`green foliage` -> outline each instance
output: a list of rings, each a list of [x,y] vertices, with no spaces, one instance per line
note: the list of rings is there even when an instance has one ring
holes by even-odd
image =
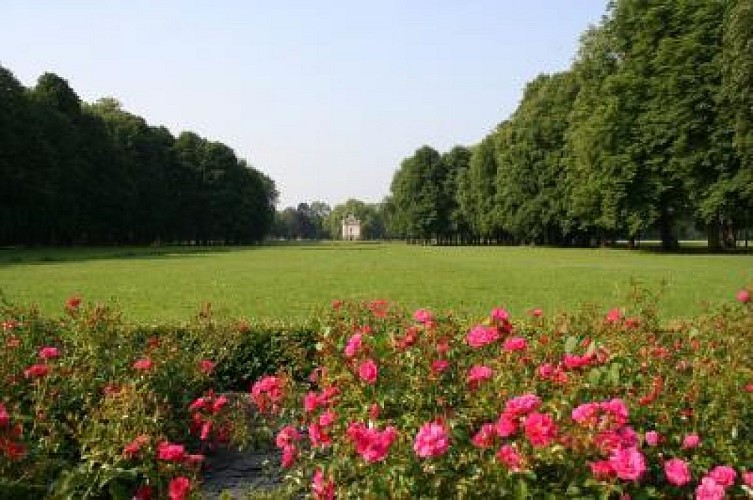
[[[746,339],[753,324],[751,303],[726,306],[711,314],[688,321],[657,322],[652,293],[636,288],[634,303],[605,313],[593,307],[552,317],[537,314],[510,324],[500,308],[476,324],[459,321],[454,315],[417,311],[412,316],[385,301],[337,304],[328,316],[319,336],[316,377],[285,397],[294,404],[282,410],[276,429],[308,427],[308,434],[277,444],[295,452],[285,481],[291,498],[309,491],[314,498],[333,498],[323,492],[328,482],[339,498],[606,498],[629,495],[633,498],[688,498],[716,465],[730,466],[738,477],[724,489],[729,497],[743,497],[751,479],[739,477],[753,465],[753,374],[748,363],[753,353]],[[672,484],[663,464],[671,458],[680,458],[688,465],[691,477],[682,485]],[[419,430],[433,422],[449,440],[448,445],[432,447],[437,441],[418,441]],[[498,336],[478,345],[470,337],[477,327]],[[488,378],[472,381],[473,368],[489,368]],[[611,472],[602,477],[591,469],[594,463],[607,464]],[[363,375],[362,366],[371,361],[377,366],[374,378]],[[684,445],[686,435],[700,435],[700,447]],[[542,439],[538,421],[552,419],[547,436]],[[522,395],[530,404],[526,409],[511,402]],[[618,457],[622,452],[631,455],[630,467]],[[388,440],[375,436],[389,430],[395,434]],[[485,437],[476,435],[486,423],[490,426]],[[431,451],[428,457],[418,453],[423,446]],[[653,444],[647,433],[660,436]],[[437,370],[437,360],[447,364]],[[592,404],[597,413],[588,416]]]
[[[711,249],[733,248],[750,234],[753,199],[751,84],[753,77],[752,11],[749,2],[741,0],[716,1],[684,0],[669,3],[621,0],[610,2],[603,20],[584,34],[572,68],[553,75],[540,75],[528,84],[517,110],[475,146],[467,169],[449,177],[436,160],[427,157],[428,145],[404,160],[394,176],[391,188],[392,216],[399,235],[409,240],[513,243],[588,246],[614,243],[619,238],[633,243],[649,235],[658,235],[665,250],[678,247],[678,226],[690,223],[706,230]],[[446,209],[453,215],[447,225]]]
[[[254,243],[262,240],[271,228],[277,194],[272,180],[242,160],[226,145],[205,140],[193,133],[184,133],[176,139],[166,128],[149,126],[143,118],[124,111],[116,99],[106,98],[90,105],[83,103],[64,79],[51,73],[42,75],[33,89],[24,89],[7,69],[0,68],[0,179],[0,244],[106,244],[171,242],[200,244],[217,243]]]
[[[0,378],[5,381],[0,397],[0,404],[10,419],[0,425],[0,497],[9,491],[38,497],[45,491],[53,498],[132,498],[137,487],[150,486],[158,497],[166,497],[168,482],[179,475],[192,479],[195,490],[202,454],[220,444],[245,447],[260,433],[258,418],[251,413],[248,396],[233,396],[232,390],[248,391],[250,381],[263,374],[283,370],[302,378],[308,371],[314,347],[312,326],[296,326],[291,324],[217,320],[206,306],[192,322],[180,325],[132,325],[124,322],[117,312],[104,306],[92,307],[69,300],[64,317],[48,319],[36,310],[3,304],[0,309]],[[203,411],[199,422],[190,406],[198,397],[213,398],[230,390],[225,406]],[[161,442],[181,443],[188,450],[179,461],[156,458]],[[140,442],[130,454],[125,449],[134,442]],[[202,423],[212,424],[204,437]],[[43,354],[43,347],[54,348],[53,354]]]

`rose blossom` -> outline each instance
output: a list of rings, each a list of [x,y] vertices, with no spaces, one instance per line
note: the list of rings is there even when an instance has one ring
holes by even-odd
[[[696,500],[723,500],[725,491],[723,486],[717,484],[713,478],[707,476],[703,478],[701,482],[696,489]]]
[[[439,359],[432,362],[431,367],[432,372],[436,374],[442,373],[442,372],[446,371],[449,367],[449,362],[446,360]]]
[[[552,417],[550,415],[539,413],[532,413],[525,418],[524,427],[525,435],[534,447],[538,448],[548,446],[556,436],[557,432],[557,428]]]
[[[429,422],[422,426],[416,436],[413,447],[416,454],[422,458],[435,457],[444,454],[449,448],[449,439],[445,427],[435,422]]]
[[[469,345],[474,348],[480,348],[493,342],[499,339],[499,333],[496,328],[482,325],[477,325],[470,330],[466,336],[466,340]]]
[[[49,359],[58,358],[60,355],[59,348],[47,346],[40,349],[39,353],[39,357],[43,359]]]
[[[0,428],[7,427],[10,425],[10,416],[5,406],[0,402]]]
[[[199,361],[199,368],[202,373],[206,375],[209,375],[214,369],[216,365],[216,363],[210,360],[207,359],[203,359]]]
[[[750,302],[751,298],[750,293],[747,289],[742,289],[737,293],[736,297],[738,301],[742,303],[746,303]]]
[[[513,472],[518,472],[522,470],[522,459],[516,448],[508,444],[504,444],[499,450],[496,456],[498,460],[504,464]]]
[[[504,438],[509,437],[513,435],[517,432],[518,428],[516,417],[508,413],[502,413],[499,418],[495,425],[495,429],[498,436]]]
[[[315,500],[333,500],[335,497],[335,487],[334,482],[330,479],[326,481],[321,470],[317,468],[314,474],[312,485],[312,493]]]
[[[727,487],[732,486],[735,482],[737,474],[733,468],[728,466],[721,465],[713,468],[707,475],[707,476],[712,478],[718,484],[726,488]]]
[[[749,487],[753,488],[753,471],[744,471],[742,474],[742,479],[745,485]]]
[[[527,349],[528,345],[526,339],[522,337],[514,337],[507,339],[504,343],[503,347],[505,351],[510,352],[519,351]]]
[[[153,363],[149,358],[141,358],[133,363],[133,368],[140,371],[148,371],[152,369]]]
[[[664,471],[668,481],[675,486],[683,486],[692,480],[688,464],[683,460],[678,458],[674,458],[664,462]]]
[[[493,374],[492,369],[486,366],[479,365],[475,365],[469,369],[469,371],[466,380],[471,390],[477,389],[481,383],[492,378]]]
[[[282,428],[277,434],[275,442],[277,447],[281,449],[294,444],[302,438],[300,434],[295,427],[289,425]]]
[[[39,364],[35,364],[25,370],[24,371],[24,376],[29,379],[34,378],[40,378],[45,376],[49,374],[50,369],[47,365]]]
[[[598,480],[606,480],[611,478],[615,475],[615,471],[612,466],[608,460],[602,460],[598,461],[589,463],[589,467],[594,478]]]
[[[171,480],[169,484],[169,496],[170,500],[184,500],[187,496],[191,488],[190,481],[187,477],[180,476]]]
[[[372,463],[384,460],[388,453],[391,445],[397,437],[397,432],[394,427],[388,426],[384,431],[380,431],[374,427],[368,427],[359,422],[350,424],[346,432],[348,437],[355,446],[357,453],[368,463]]]
[[[367,359],[360,364],[358,371],[359,378],[368,384],[372,385],[376,383],[377,378],[378,374],[378,368],[376,363],[371,359]]]
[[[182,461],[186,457],[185,449],[183,445],[163,441],[158,444],[157,453],[157,458],[160,460],[176,462]]]
[[[479,448],[487,448],[493,445],[496,434],[495,428],[494,424],[488,423],[484,423],[481,428],[474,436],[472,440],[473,445]]]
[[[689,434],[684,437],[682,445],[682,449],[691,449],[695,448],[700,445],[700,437],[696,434]]]
[[[511,399],[506,402],[505,408],[505,412],[515,416],[526,414],[538,409],[541,401],[539,397],[533,394],[528,393]]]
[[[652,447],[654,447],[658,445],[661,440],[661,436],[658,432],[654,431],[649,431],[645,433],[645,440],[648,445]]]
[[[432,312],[426,309],[419,309],[414,312],[413,316],[414,320],[420,323],[425,324],[429,323],[433,320],[433,316]]]
[[[361,348],[362,344],[362,334],[354,334],[348,341],[346,346],[344,350],[344,353],[347,358],[351,358],[355,356]]]
[[[618,478],[625,480],[638,480],[642,476],[646,469],[646,462],[644,456],[635,448],[621,448],[613,451],[608,460],[615,472]]]

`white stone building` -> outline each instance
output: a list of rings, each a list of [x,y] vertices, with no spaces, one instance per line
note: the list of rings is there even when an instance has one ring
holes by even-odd
[[[350,214],[342,221],[342,239],[348,241],[353,241],[361,239],[361,221],[353,216],[354,215]]]

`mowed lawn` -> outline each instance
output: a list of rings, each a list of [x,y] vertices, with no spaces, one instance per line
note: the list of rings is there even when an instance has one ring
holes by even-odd
[[[753,255],[664,254],[610,249],[564,249],[513,247],[428,247],[399,244],[320,244],[304,245],[274,245],[249,248],[194,249],[184,248],[141,248],[0,250],[0,288],[10,301],[21,304],[36,303],[44,312],[59,313],[66,298],[76,293],[89,302],[117,303],[127,319],[144,321],[187,320],[196,314],[202,303],[209,302],[217,313],[233,317],[300,319],[338,299],[390,299],[411,308],[422,307],[481,315],[494,306],[505,306],[517,315],[538,306],[550,313],[582,304],[597,304],[605,309],[626,304],[633,280],[656,289],[665,284],[660,306],[663,317],[689,316],[702,312],[704,305],[733,301],[738,288],[753,281]]]

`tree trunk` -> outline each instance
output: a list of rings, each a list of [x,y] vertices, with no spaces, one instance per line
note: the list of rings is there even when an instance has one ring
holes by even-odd
[[[665,212],[664,212],[660,218],[660,230],[661,246],[663,250],[668,251],[677,249],[679,245],[678,241],[673,233],[673,221],[671,215]]]
[[[707,241],[708,249],[712,251],[719,251],[721,248],[721,239],[720,226],[717,220],[715,219],[707,225]]]

